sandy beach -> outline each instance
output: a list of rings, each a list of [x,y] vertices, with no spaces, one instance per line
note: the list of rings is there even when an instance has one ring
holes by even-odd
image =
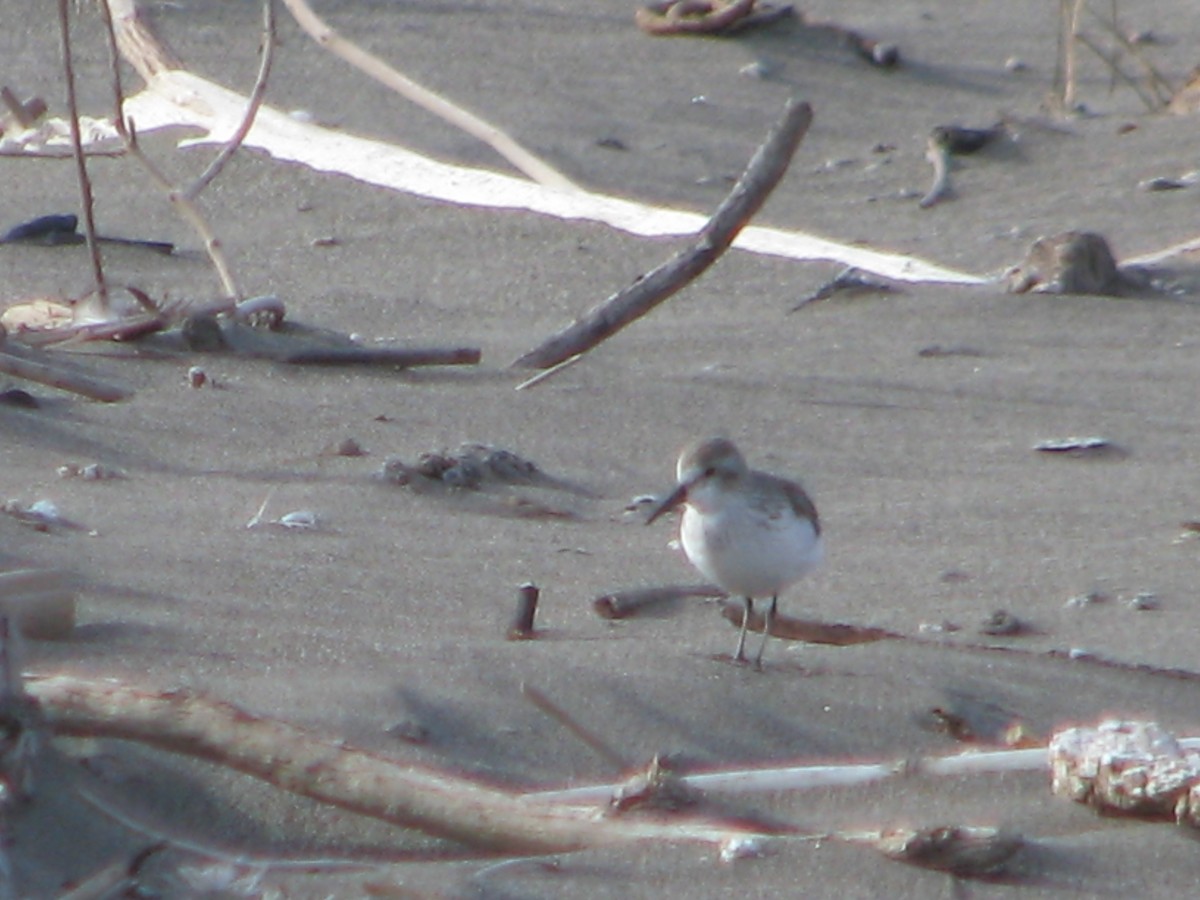
[[[997,279],[1039,237],[1073,229],[1102,233],[1122,261],[1196,239],[1199,186],[1148,192],[1139,183],[1196,171],[1196,117],[1152,113],[1091,54],[1080,55],[1079,116],[1049,113],[1058,29],[1056,4],[810,3],[803,11],[897,45],[900,66],[875,68],[828,35],[787,21],[729,38],[655,38],[639,32],[624,0],[318,4],[330,25],[426,86],[485,117],[590,192],[709,216],[793,96],[813,105],[814,123],[755,224],[907,256],[988,281],[977,285],[891,281],[894,291],[835,296],[794,309],[843,267],[735,249],[664,305],[533,389],[510,362],[686,245],[686,237],[640,237],[597,222],[429,199],[242,150],[200,200],[246,295],[277,294],[294,322],[408,346],[479,347],[480,365],[419,368],[296,366],[240,356],[81,346],[69,357],[133,393],[106,405],[24,382],[39,408],[0,407],[0,499],[49,500],[83,529],[38,531],[0,515],[0,568],[59,567],[79,577],[79,621],[70,639],[23,644],[25,670],[199,692],[389,757],[527,790],[618,782],[623,773],[521,695],[533,684],[637,768],[669,753],[685,771],[915,758],[963,750],[930,711],[949,710],[992,739],[1015,721],[1036,735],[1110,716],[1157,721],[1181,736],[1200,736],[1195,522],[1200,413],[1200,285],[1194,253],[1162,263],[1172,289],[1126,297],[1007,293]],[[49,896],[154,841],[79,799],[76,783],[158,834],[249,860],[356,860],[360,868],[216,870],[209,855],[169,848],[146,876],[162,896],[663,897],[1186,897],[1200,878],[1194,835],[1171,823],[1106,817],[1050,794],[1046,772],[892,780],[881,785],[734,796],[713,801],[826,838],[774,838],[759,857],[722,863],[712,845],[657,840],[513,862],[301,799],[221,768],[121,741],[70,740],[8,844],[21,896]],[[680,447],[709,434],[732,437],[754,466],[801,479],[822,513],[827,561],[780,600],[785,614],[887,630],[901,638],[845,647],[773,640],[763,672],[728,662],[736,632],[711,600],[689,600],[660,615],[605,621],[592,601],[609,592],[700,580],[677,547],[675,517],[647,526],[624,510],[634,497],[670,489]],[[489,148],[391,93],[316,46],[283,9],[266,103],[336,131],[392,142],[445,164],[518,175]],[[104,251],[109,279],[169,300],[213,301],[220,289],[199,240],[129,158],[96,158],[90,165],[102,233],[175,242],[171,257],[122,246]],[[192,0],[147,6],[156,30],[193,73],[246,94],[258,68],[259,4]],[[955,880],[828,834],[944,823],[1012,828],[1027,842],[1000,876]],[[580,489],[414,490],[382,479],[385,463],[467,443],[507,448]],[[65,114],[55,18],[0,0],[9,85]],[[84,248],[0,245],[3,305],[37,296],[79,297],[92,278]],[[0,157],[4,229],[37,216],[80,209],[72,161]],[[1173,0],[1122,9],[1124,27],[1155,36],[1144,52],[1177,85],[1199,61],[1192,5]],[[931,178],[925,139],[935,125],[989,126],[1006,120],[1009,138],[955,165],[953,199],[920,209]],[[89,116],[111,113],[104,32],[90,7],[73,17],[81,106]],[[216,151],[172,130],[143,135],[146,150],[180,181],[197,175]],[[521,583],[541,587],[537,641],[506,640]],[[1036,451],[1038,442],[1070,437],[1102,436],[1117,452],[1087,456]],[[318,529],[246,528],[266,500],[265,518],[312,510]],[[127,476],[99,482],[59,476],[59,466],[96,462]],[[982,623],[1002,609],[1028,626],[1017,636],[981,634]],[[216,386],[189,387],[189,367],[201,366]],[[366,455],[328,452],[351,437]]]

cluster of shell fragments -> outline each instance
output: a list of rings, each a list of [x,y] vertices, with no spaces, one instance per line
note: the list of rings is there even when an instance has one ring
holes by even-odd
[[[1105,812],[1173,819],[1180,824],[1200,827],[1200,749],[1185,748],[1168,730],[1153,722],[1108,720],[1095,727],[1074,727],[1055,733],[1049,744],[1049,756],[1052,772],[1052,790],[1057,795],[1092,805]]]

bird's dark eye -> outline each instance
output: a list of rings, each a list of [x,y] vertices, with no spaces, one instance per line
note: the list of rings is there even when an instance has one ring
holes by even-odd
[[[716,467],[710,465],[704,472],[704,477],[713,477],[717,472]]]

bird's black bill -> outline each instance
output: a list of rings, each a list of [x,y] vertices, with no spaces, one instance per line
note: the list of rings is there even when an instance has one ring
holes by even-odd
[[[687,489],[687,484],[682,484],[677,487],[657,506],[652,511],[647,519],[645,524],[649,525],[663,514],[678,506],[686,499]]]

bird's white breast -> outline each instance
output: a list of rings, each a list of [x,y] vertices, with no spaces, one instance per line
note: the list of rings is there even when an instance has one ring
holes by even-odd
[[[812,521],[796,514],[791,505],[786,503],[765,504],[735,492],[714,492],[691,497],[682,517],[681,540],[688,558],[702,574],[734,596],[769,597],[780,593],[816,566],[822,558],[822,541]]]

